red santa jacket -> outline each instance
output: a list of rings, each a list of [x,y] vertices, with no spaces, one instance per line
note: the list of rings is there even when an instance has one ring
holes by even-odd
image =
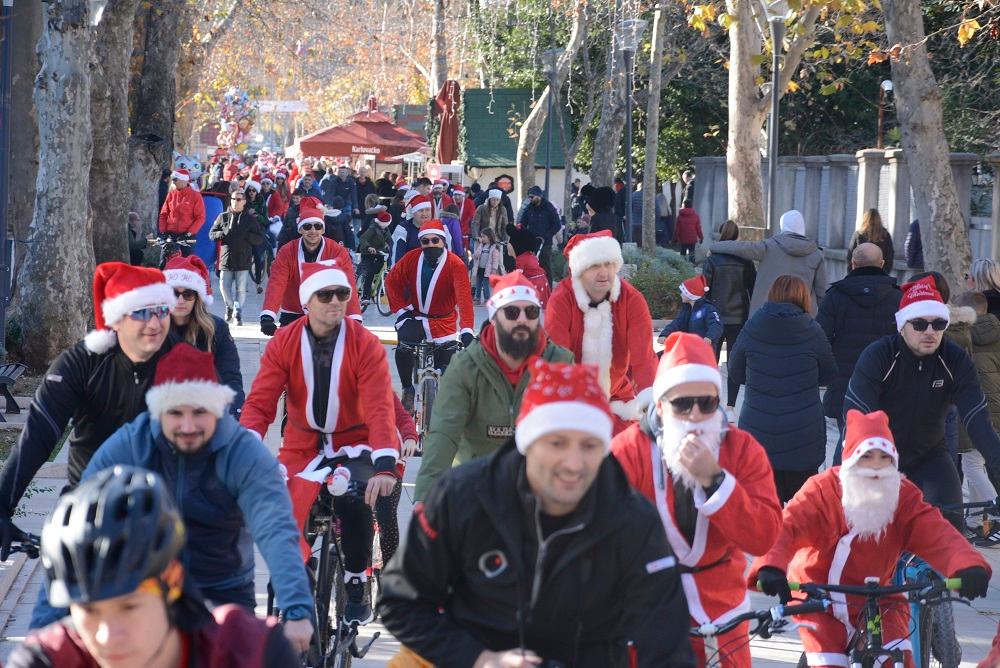
[[[271,272],[264,297],[263,307],[260,316],[268,315],[277,320],[280,313],[304,313],[299,298],[299,289],[301,281],[301,267],[305,262],[301,237],[283,245],[279,250],[271,268]],[[353,263],[349,251],[342,245],[326,237],[322,237],[318,260],[335,260],[341,266],[351,283],[352,295],[347,307],[347,316],[353,319],[361,320],[361,310],[354,282]]]
[[[385,351],[378,338],[357,321],[346,318],[341,325],[333,356],[330,397],[325,424],[317,424],[312,411],[314,376],[308,333],[304,330],[309,321],[308,315],[279,330],[267,345],[239,422],[263,437],[276,415],[277,404],[282,392],[286,392],[285,406],[289,415],[281,448],[316,455],[320,441],[318,434],[329,434],[333,453],[345,453],[352,458],[369,451],[373,460],[387,456],[398,459],[399,448],[389,369]],[[289,469],[289,476],[298,473]]]
[[[190,186],[183,188],[173,189],[168,193],[160,212],[158,229],[161,234],[172,234],[176,235],[185,234],[196,235],[205,221],[205,213],[204,202],[200,192]]]
[[[523,252],[515,258],[515,269],[522,271],[535,288],[538,296],[541,307],[544,308],[548,302],[551,295],[551,289],[548,278],[541,266],[536,255],[531,252]]]
[[[692,619],[700,624],[712,621],[720,623],[750,609],[745,583],[746,553],[757,555],[766,553],[772,546],[781,526],[781,508],[776,494],[772,470],[764,450],[751,434],[730,426],[720,447],[718,463],[727,474],[720,488],[708,499],[700,487],[693,491],[697,517],[693,543],[689,544],[674,521],[674,497],[671,477],[662,460],[658,445],[644,432],[638,423],[613,438],[611,450],[622,466],[632,486],[658,507],[669,542],[682,566],[705,569],[694,573],[682,573],[682,581]]]
[[[386,291],[390,307],[398,316],[409,309],[422,322],[427,340],[438,343],[458,339],[460,333],[474,333],[474,313],[468,271],[463,261],[453,253],[445,253],[437,264],[426,297],[422,294],[420,282],[425,260],[421,249],[417,248],[409,251],[393,266],[385,278]]]
[[[460,206],[459,217],[460,227],[464,236],[470,236],[470,227],[472,219],[475,217],[476,207],[470,196],[466,196],[461,207]]]
[[[600,382],[609,396],[613,412],[622,420],[633,421],[639,418],[637,394],[651,387],[655,376],[657,361],[652,345],[653,333],[650,311],[643,295],[626,281],[616,277],[609,299],[594,308],[589,307],[590,299],[577,279],[568,276],[556,286],[546,307],[545,327],[553,342],[573,352],[577,361],[598,365]]]
[[[286,200],[282,198],[281,193],[277,190],[273,190],[270,195],[267,201],[267,214],[269,218],[275,217],[275,216],[283,219],[289,207],[290,199]]]
[[[432,212],[431,219],[438,219],[441,217],[440,213],[448,206],[454,203],[451,197],[446,194],[442,194],[439,202],[432,195],[431,200],[431,210]]]
[[[784,509],[782,528],[774,545],[766,554],[755,560],[748,575],[747,584],[755,588],[759,569],[768,566],[785,571],[790,581],[854,585],[863,585],[866,577],[878,577],[882,585],[890,584],[900,554],[905,551],[919,555],[937,571],[950,577],[960,570],[976,566],[991,570],[987,563],[934,507],[925,502],[919,488],[906,479],[902,481],[897,509],[894,518],[880,538],[859,539],[848,528],[842,505],[842,488],[839,477],[839,467],[834,467],[809,479]],[[801,621],[817,624],[817,630],[800,629],[811,665],[830,665],[830,653],[841,654],[861,608],[862,599],[834,594],[833,616],[811,615]],[[901,609],[904,613],[895,617],[891,625],[886,624],[886,639],[906,638],[906,605],[888,607]]]

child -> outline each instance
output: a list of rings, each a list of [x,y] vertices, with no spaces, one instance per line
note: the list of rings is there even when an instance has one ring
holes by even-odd
[[[680,284],[679,289],[683,303],[677,315],[659,334],[658,342],[662,344],[671,333],[678,331],[690,333],[700,336],[714,347],[722,336],[723,327],[718,310],[705,296],[708,291],[708,287],[703,274],[698,275]]]
[[[391,235],[389,228],[391,221],[391,216],[385,211],[381,211],[374,217],[373,222],[361,235],[359,249],[361,260],[360,270],[363,276],[361,301],[369,304],[372,298],[371,292],[374,276],[380,271],[384,262],[384,257],[379,253],[388,251]]]
[[[479,235],[479,242],[474,257],[472,271],[474,282],[474,303],[478,305],[483,303],[491,297],[491,291],[489,281],[489,276],[503,273],[502,268],[502,261],[500,245],[496,243],[495,233],[491,228],[484,228]]]

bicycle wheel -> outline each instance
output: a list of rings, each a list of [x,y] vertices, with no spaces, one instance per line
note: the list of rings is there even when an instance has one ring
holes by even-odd
[[[334,629],[331,618],[331,597],[335,589],[336,570],[330,559],[330,549],[332,534],[332,528],[328,528],[322,535],[321,544],[315,575],[315,594],[314,599],[316,610],[317,628],[313,636],[314,640],[308,653],[307,662],[309,666],[317,668],[328,668],[327,658],[331,647],[334,643]]]
[[[350,629],[345,629],[342,622],[347,598],[343,564],[338,547],[334,544],[330,551],[330,560],[333,566],[332,608],[334,612],[332,621],[335,634],[335,640],[328,655],[327,667],[335,668],[349,668],[352,660],[350,643],[346,640],[351,634]]]
[[[921,606],[920,649],[920,657],[922,668],[958,668],[961,662],[961,648],[956,637],[952,607],[947,602],[939,605],[927,605]]]
[[[422,399],[421,404],[420,430],[421,434],[429,434],[433,404],[436,397],[437,383],[437,378],[425,378],[422,383],[421,388]]]
[[[385,273],[384,271],[377,274],[375,280],[377,283],[377,290],[375,290],[376,304],[379,313],[384,316],[389,316],[392,312],[386,295],[384,281]]]

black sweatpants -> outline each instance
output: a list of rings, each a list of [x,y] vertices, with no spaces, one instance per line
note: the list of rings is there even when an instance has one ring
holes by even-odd
[[[727,355],[731,356],[736,340],[743,327],[743,323],[738,324],[724,324],[722,337],[716,342],[715,349],[716,363],[718,364],[721,354],[723,342],[725,342],[727,347]],[[727,374],[727,388],[726,405],[731,408],[735,407],[738,395],[740,385],[733,380],[731,375]]]
[[[924,499],[929,503],[936,506],[954,506],[962,503],[962,484],[953,458],[944,446],[936,449],[918,464],[901,468],[901,472],[923,491]],[[941,511],[945,518],[961,531],[963,527],[962,510]]]

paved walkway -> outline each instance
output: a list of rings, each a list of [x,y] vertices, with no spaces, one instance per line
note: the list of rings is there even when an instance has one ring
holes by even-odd
[[[6,659],[14,643],[21,641],[26,634],[31,608],[41,585],[41,571],[36,561],[25,561],[22,555],[15,555],[11,560],[0,565],[0,660]],[[963,667],[972,667],[986,655],[1000,619],[1000,550],[983,550],[996,574],[988,599],[976,601],[973,607],[954,606],[956,626],[963,651]],[[24,529],[38,533],[65,478],[65,448],[55,463],[46,465],[35,480],[35,493],[21,504],[27,515],[17,520]],[[242,363],[244,385],[248,392],[259,367],[259,360],[268,339],[261,334],[257,325],[262,298],[255,294],[251,284],[244,315],[245,326],[232,327]],[[802,649],[796,636],[751,641],[754,666],[771,667],[795,665]],[[366,626],[361,637],[369,638],[376,632],[381,634],[366,659],[353,663],[360,668],[383,667],[400,646],[379,623]],[[421,460],[417,458],[409,462],[404,481],[404,490],[399,509],[400,534],[405,536],[412,508],[413,483]],[[256,574],[258,613],[263,615],[266,604],[267,567],[258,553]],[[391,332],[393,318],[380,316],[373,308],[365,316],[365,323],[382,335]],[[277,429],[272,427],[265,440],[276,453],[280,440]],[[752,595],[752,604],[756,609],[770,606],[775,601],[759,595]],[[221,298],[217,296],[213,311],[220,315],[225,311]],[[476,307],[477,323],[486,317],[485,308]],[[399,390],[398,378],[393,378],[394,389]]]

